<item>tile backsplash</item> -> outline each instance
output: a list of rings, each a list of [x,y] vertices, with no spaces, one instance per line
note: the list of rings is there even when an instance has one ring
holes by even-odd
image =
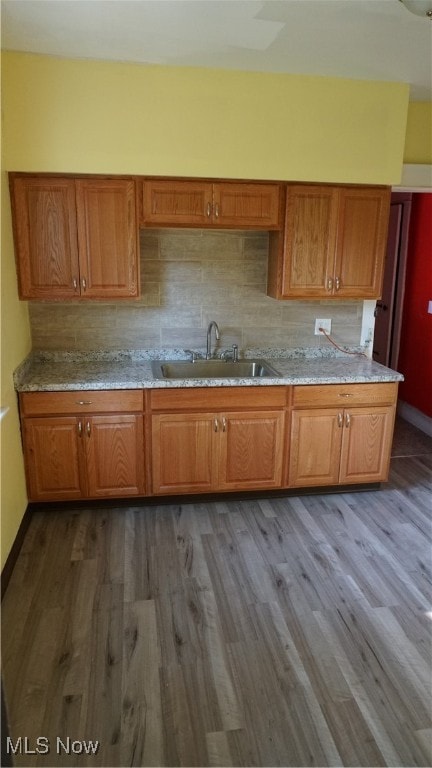
[[[332,337],[341,345],[358,346],[360,342],[363,301],[278,301],[266,296],[268,237],[266,232],[160,229],[140,231],[142,296],[139,300],[96,302],[29,302],[29,310],[34,350],[65,350],[187,348],[204,350],[206,341],[206,328],[211,319],[217,320],[221,333],[219,348],[223,349],[237,342],[240,349],[255,347],[295,348],[329,346],[325,338],[314,335],[315,318],[332,318]]]

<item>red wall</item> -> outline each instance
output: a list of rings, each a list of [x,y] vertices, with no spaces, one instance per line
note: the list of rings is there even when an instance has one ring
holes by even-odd
[[[428,416],[432,418],[432,314],[428,314],[428,302],[432,300],[432,194],[413,194],[408,249],[405,293],[398,370],[405,375],[405,381],[400,385],[399,392],[400,399],[408,403]]]

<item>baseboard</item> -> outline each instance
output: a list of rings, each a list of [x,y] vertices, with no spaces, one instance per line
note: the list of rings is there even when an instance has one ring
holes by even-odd
[[[403,401],[399,400],[397,407],[397,414],[432,438],[432,418],[423,413],[414,407]]]
[[[51,508],[68,511],[74,510],[105,509],[126,507],[135,509],[139,508],[166,505],[179,505],[219,502],[241,501],[279,498],[308,495],[347,493],[380,490],[384,484],[380,482],[371,482],[369,483],[318,486],[295,488],[287,488],[231,491],[227,492],[214,492],[203,494],[191,494],[130,497],[103,499],[74,500],[57,502],[33,502],[28,507],[34,512],[43,511],[49,514]]]
[[[14,541],[2,571],[1,574],[1,599],[3,599],[19,554],[27,531],[31,522],[32,512],[31,506],[27,506]]]

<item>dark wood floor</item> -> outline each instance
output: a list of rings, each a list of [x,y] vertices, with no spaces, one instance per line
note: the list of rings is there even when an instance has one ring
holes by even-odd
[[[56,509],[55,505],[34,515],[3,603],[3,674],[13,742],[34,749],[38,735],[49,738],[50,753],[15,756],[18,766],[431,766],[431,533],[432,441],[416,431],[410,443],[405,424],[398,424],[390,484],[377,491],[200,504]],[[89,739],[100,743],[97,755],[80,754]],[[74,742],[75,754],[67,755],[64,748]]]

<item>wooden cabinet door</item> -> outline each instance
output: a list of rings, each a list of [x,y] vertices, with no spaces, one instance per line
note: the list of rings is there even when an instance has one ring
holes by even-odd
[[[21,299],[72,298],[79,294],[79,270],[75,194],[74,179],[47,177],[18,177],[11,175],[10,185],[19,289],[19,294]]]
[[[140,415],[131,414],[117,415],[92,416],[83,420],[83,438],[85,446],[89,496],[105,498],[112,497],[141,495],[144,491],[143,419]]]
[[[215,441],[218,423],[214,413],[191,413],[189,414],[171,414],[153,415],[152,420],[152,456],[153,490],[154,494],[195,493],[214,491],[217,475],[217,459]]]
[[[215,226],[272,229],[280,228],[279,199],[280,190],[277,184],[215,183],[213,187],[213,218]]]
[[[331,296],[333,288],[333,277],[337,224],[337,213],[338,193],[336,188],[316,185],[289,185],[287,189],[285,237],[282,277],[282,297],[310,297]]]
[[[282,481],[284,417],[283,411],[225,413],[219,417],[219,467],[218,490],[256,489],[281,487]]]
[[[142,221],[144,225],[160,226],[164,225],[177,226],[207,226],[211,220],[212,214],[212,183],[168,180],[153,181],[144,181],[142,187],[143,192],[142,205]]]
[[[24,445],[28,482],[29,500],[33,501],[78,499],[85,495],[85,475],[80,448],[82,437],[80,437],[82,422],[74,417],[39,417],[23,419]]]
[[[390,460],[395,410],[393,406],[386,406],[382,407],[368,407],[348,409],[344,412],[344,419],[342,447],[341,456],[340,483],[352,483],[379,482],[387,480]]]
[[[289,476],[289,487],[336,485],[339,481],[343,413],[341,409],[327,409],[293,410],[292,419]]]
[[[82,179],[76,181],[76,189],[81,292],[82,297],[110,298],[129,297],[137,296],[139,287],[138,248],[138,230],[136,219],[135,184],[133,180],[121,179]]]
[[[336,250],[335,277],[335,294],[341,297],[364,298],[379,298],[381,294],[390,205],[390,189],[372,188],[342,188],[339,192],[339,220]]]

